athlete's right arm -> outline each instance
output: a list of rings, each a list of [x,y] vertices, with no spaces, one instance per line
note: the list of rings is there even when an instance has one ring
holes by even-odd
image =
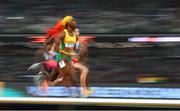
[[[55,37],[55,51],[57,51],[58,53],[60,43],[62,42],[60,41],[63,41],[65,36],[65,32],[64,31],[62,32]]]

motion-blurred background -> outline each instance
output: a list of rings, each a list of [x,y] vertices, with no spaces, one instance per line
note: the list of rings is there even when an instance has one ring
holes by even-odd
[[[179,4],[180,4],[178,0],[153,0],[149,1],[145,0],[112,0],[114,1],[106,0],[100,0],[102,1],[94,0],[43,0],[45,1],[37,0],[30,1],[20,0],[7,0],[5,1],[1,1],[0,8],[0,21],[1,33],[44,33],[45,29],[53,25],[60,17],[64,17],[66,15],[71,15],[75,17],[78,23],[79,28],[80,28],[82,33],[95,33],[110,34],[108,33],[117,34],[121,34],[125,33],[129,34],[138,33],[179,33],[179,25],[180,9]]]
[[[15,0],[7,0],[0,3],[0,45],[0,66],[1,80],[30,80],[29,76],[25,79],[23,78],[31,72],[26,72],[27,67],[31,64],[38,61],[34,60],[36,50],[43,45],[40,43],[27,42],[30,41],[26,37],[42,35],[46,33],[46,31],[56,23],[58,19],[70,14],[75,17],[82,35],[88,35],[96,37],[96,42],[90,43],[90,52],[89,61],[92,74],[91,75],[91,81],[98,82],[104,81],[106,83],[109,81],[122,84],[122,82],[130,83],[139,81],[139,76],[160,76],[164,80],[168,80],[167,76],[170,77],[169,83],[179,83],[179,60],[179,42],[173,42],[157,43],[156,41],[149,43],[148,42],[142,43],[134,43],[128,42],[128,38],[144,36],[142,37],[158,37],[158,33],[163,37],[169,37],[178,36],[179,32],[180,14],[179,0],[153,0],[149,1],[145,0],[103,0],[99,1],[95,0],[43,0],[45,1],[37,0],[33,1]]]
[[[42,47],[42,43],[34,42],[27,37],[44,35],[48,29],[56,23],[58,19],[68,15],[74,16],[76,20],[81,33],[82,37],[92,36],[96,38],[94,42],[89,42],[89,58],[90,78],[89,78],[91,86],[100,87],[153,87],[158,88],[162,87],[171,88],[179,88],[180,78],[180,47],[179,43],[180,27],[180,1],[176,0],[98,0],[0,0],[0,80],[4,85],[2,86],[13,89],[20,90],[21,94],[20,95],[26,94],[26,86],[33,85],[33,77],[37,73],[32,71],[27,72],[27,68],[32,64],[39,61],[36,56],[36,51]],[[147,37],[146,41],[136,42],[127,41],[134,37]],[[156,37],[170,37],[164,42],[158,42]],[[13,93],[8,95],[1,95],[4,96],[20,96]],[[177,37],[172,43],[172,37]]]

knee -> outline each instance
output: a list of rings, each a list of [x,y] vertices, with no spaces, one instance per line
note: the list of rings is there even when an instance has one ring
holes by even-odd
[[[89,73],[89,69],[86,67],[84,67],[83,70],[84,73],[87,74]]]

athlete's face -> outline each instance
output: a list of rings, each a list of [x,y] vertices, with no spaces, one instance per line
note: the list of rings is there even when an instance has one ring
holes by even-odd
[[[74,31],[76,27],[76,21],[74,19],[69,22],[69,25]]]

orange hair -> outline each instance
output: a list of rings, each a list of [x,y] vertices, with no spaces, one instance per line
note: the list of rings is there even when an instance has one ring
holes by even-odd
[[[54,36],[59,33],[63,31],[64,29],[64,25],[62,20],[58,20],[56,24],[51,28],[47,31],[47,36],[50,37]]]
[[[47,31],[47,38],[54,36],[59,33],[63,31],[65,27],[66,24],[74,18],[71,16],[67,16],[62,19],[58,20],[56,24],[51,28]]]

